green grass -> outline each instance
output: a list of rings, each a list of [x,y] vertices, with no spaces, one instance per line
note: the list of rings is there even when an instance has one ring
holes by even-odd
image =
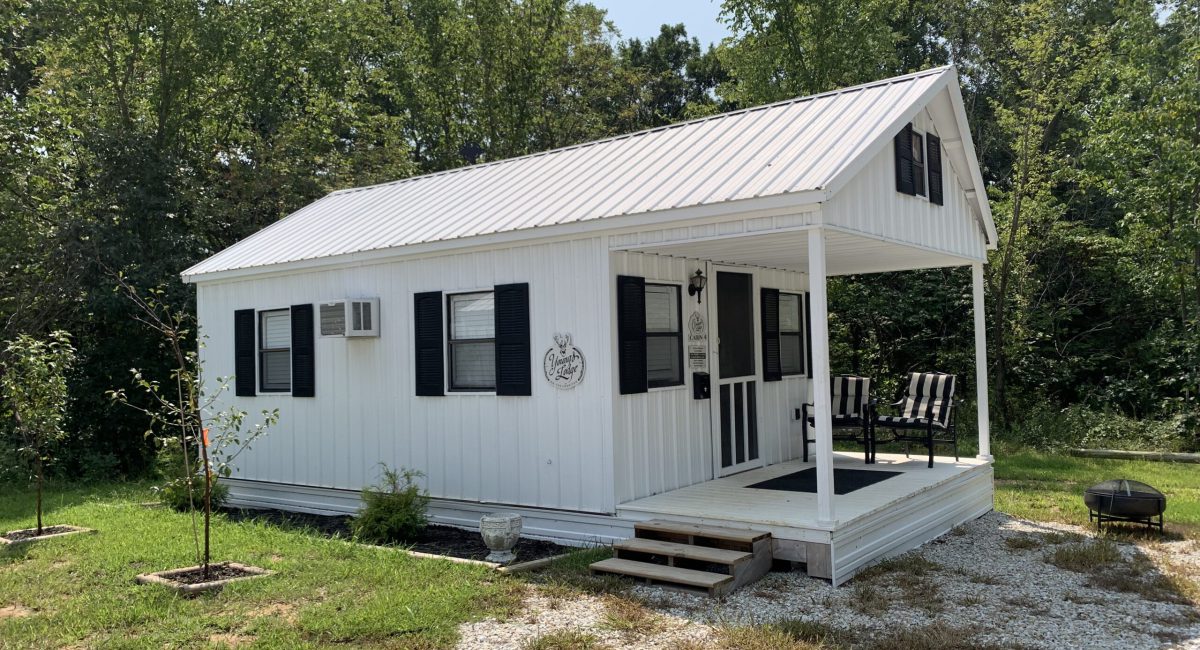
[[[1082,501],[1082,493],[1087,487],[1108,479],[1121,478],[1139,480],[1155,487],[1168,496],[1166,518],[1168,530],[1189,537],[1200,537],[1200,465],[1193,464],[1082,458],[1029,451],[1018,451],[1007,454],[998,454],[994,468],[996,481],[995,503],[998,510],[1026,519],[1041,521],[1056,521],[1088,526],[1088,512]]]
[[[520,583],[479,566],[412,558],[399,552],[359,546],[251,522],[233,523],[218,517],[214,527],[214,560],[234,560],[278,571],[274,576],[229,585],[220,593],[185,599],[160,586],[133,584],[134,575],[194,564],[188,516],[167,510],[138,505],[153,498],[145,485],[56,488],[48,493],[46,524],[75,524],[98,529],[98,534],[69,536],[0,551],[0,608],[15,604],[33,611],[32,615],[0,619],[0,648],[99,647],[119,648],[210,647],[227,643],[284,648],[321,647],[334,644],[373,648],[440,648],[454,645],[459,623],[489,615],[505,615],[519,604]],[[0,531],[32,526],[32,495],[6,488],[0,504]]]
[[[76,524],[97,529],[99,534],[64,537],[0,551],[0,608],[27,615],[0,617],[0,649],[67,647],[143,648],[173,647],[192,648],[238,644],[269,648],[341,646],[375,648],[436,648],[453,646],[460,622],[514,613],[526,582],[536,583],[547,595],[568,598],[580,592],[621,595],[628,589],[627,580],[587,574],[587,565],[610,554],[603,548],[577,552],[534,574],[517,578],[503,577],[483,567],[409,557],[395,551],[358,546],[252,522],[234,523],[218,517],[214,529],[214,560],[236,560],[278,571],[273,577],[233,584],[220,593],[185,599],[161,587],[134,585],[134,575],[193,564],[188,516],[139,504],[153,499],[147,485],[56,486],[47,492],[46,524]],[[1081,491],[1099,481],[1118,477],[1145,481],[1168,494],[1168,529],[1200,539],[1200,468],[1194,465],[1078,458],[1022,451],[997,457],[996,509],[1024,518],[1088,524]],[[0,531],[32,526],[32,493],[5,486],[0,504]],[[753,637],[748,629],[739,628],[723,641],[729,647],[769,647],[785,638],[792,648],[822,642],[817,634],[796,635],[774,628]],[[909,560],[896,560],[895,572],[915,581],[939,567]],[[588,647],[595,639],[539,638],[543,647]],[[1159,587],[1132,573],[1126,588],[1149,590]],[[1049,545],[1070,541],[1044,538]],[[625,622],[627,612],[613,618]]]

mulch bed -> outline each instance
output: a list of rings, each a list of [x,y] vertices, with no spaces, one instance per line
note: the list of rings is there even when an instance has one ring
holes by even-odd
[[[203,569],[199,567],[181,572],[170,573],[168,579],[182,584],[191,585],[229,579],[256,576],[257,573],[245,570],[239,567],[214,563],[209,566],[209,575],[205,577]]]
[[[41,533],[38,533],[36,528],[24,530],[13,531],[6,533],[0,534],[0,536],[12,542],[17,542],[44,536],[70,532],[76,530],[73,526],[57,525],[55,526],[43,526]]]
[[[285,528],[301,529],[330,538],[353,539],[348,516],[330,516],[262,509],[223,509],[224,514],[233,521],[262,521]],[[482,540],[479,533],[441,525],[431,525],[426,527],[419,538],[396,543],[401,547],[420,552],[483,561],[490,552]],[[546,541],[522,538],[514,549],[519,563],[563,554],[576,549]]]

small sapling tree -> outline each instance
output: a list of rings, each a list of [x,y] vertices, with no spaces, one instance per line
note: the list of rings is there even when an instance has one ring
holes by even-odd
[[[75,351],[69,340],[69,334],[63,331],[55,331],[45,340],[24,334],[6,343],[3,372],[0,376],[0,385],[20,440],[19,453],[27,463],[36,484],[37,535],[43,534],[43,489],[45,468],[53,459],[52,452],[57,443],[65,437],[63,424],[68,396],[66,374],[75,359]]]
[[[131,401],[124,390],[109,391],[111,399],[148,414],[151,424],[147,435],[157,435],[178,444],[182,453],[182,474],[192,516],[192,531],[197,560],[205,579],[210,578],[211,544],[211,520],[215,480],[232,475],[234,460],[279,420],[279,410],[263,411],[261,422],[247,426],[247,412],[227,405],[222,408],[221,399],[233,377],[218,377],[211,385],[205,386],[198,350],[203,344],[203,337],[197,338],[195,350],[191,348],[192,320],[190,315],[172,308],[163,298],[164,292],[158,288],[143,294],[117,273],[118,289],[140,309],[136,319],[157,333],[175,362],[167,385],[145,377],[137,368],[132,370],[134,384],[149,397],[150,405],[144,406]],[[202,543],[196,520],[196,506],[191,501],[197,478],[202,482],[201,508],[203,512]]]

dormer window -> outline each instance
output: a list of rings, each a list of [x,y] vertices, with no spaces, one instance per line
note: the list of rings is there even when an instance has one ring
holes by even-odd
[[[914,131],[910,122],[894,138],[896,178],[896,188],[898,192],[914,196],[928,196],[930,203],[937,205],[943,205],[943,187],[940,139],[931,133],[921,134]]]

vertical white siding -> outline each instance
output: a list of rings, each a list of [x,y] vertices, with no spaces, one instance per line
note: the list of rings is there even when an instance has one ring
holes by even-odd
[[[925,197],[904,195],[896,190],[894,150],[890,144],[878,154],[845,186],[823,206],[822,213],[826,223],[877,236],[975,259],[985,259],[985,239],[982,228],[974,215],[948,156],[942,155],[944,205],[940,206],[930,203]],[[932,120],[922,111],[913,121],[914,129],[921,134],[938,132]]]
[[[613,448],[617,503],[623,502],[713,479],[713,448],[709,401],[692,399],[692,370],[685,365],[685,386],[649,390],[645,394],[619,395],[613,378]],[[800,424],[791,420],[791,412],[806,399],[808,382],[805,377],[790,377],[778,382],[761,382],[761,342],[758,338],[758,289],[764,287],[800,292],[808,287],[803,275],[792,272],[746,267],[745,271],[755,275],[755,298],[756,365],[758,376],[758,426],[760,455],[767,465],[797,457],[802,454]],[[645,277],[647,281],[686,283],[697,268],[705,268],[702,260],[627,252],[613,252],[609,292],[615,294],[615,275],[631,275]],[[707,306],[715,287],[711,280],[703,295],[704,305],[697,305],[695,298],[683,294],[684,328],[693,311],[700,310],[708,322]],[[613,333],[611,364],[615,376],[617,360],[615,348],[615,308],[610,320]],[[715,368],[710,367],[715,381]]]
[[[434,497],[597,512],[614,511],[608,394],[611,381],[607,305],[599,298],[607,293],[607,252],[599,238],[586,239],[224,283],[198,285],[198,313],[206,345],[202,352],[208,377],[233,374],[233,311],[246,308],[263,309],[349,297],[380,297],[380,337],[360,339],[316,338],[316,398],[263,395],[239,398],[227,393],[221,402],[254,413],[279,407],[281,423],[238,460],[237,478],[320,487],[358,489],[377,480],[379,462],[421,470],[430,494]],[[484,289],[510,282],[530,283],[533,396],[505,397],[481,394],[449,394],[443,397],[415,397],[414,386],[412,314],[414,292]],[[568,332],[589,363],[583,384],[572,390],[557,390],[542,377],[542,358],[557,332]]]

